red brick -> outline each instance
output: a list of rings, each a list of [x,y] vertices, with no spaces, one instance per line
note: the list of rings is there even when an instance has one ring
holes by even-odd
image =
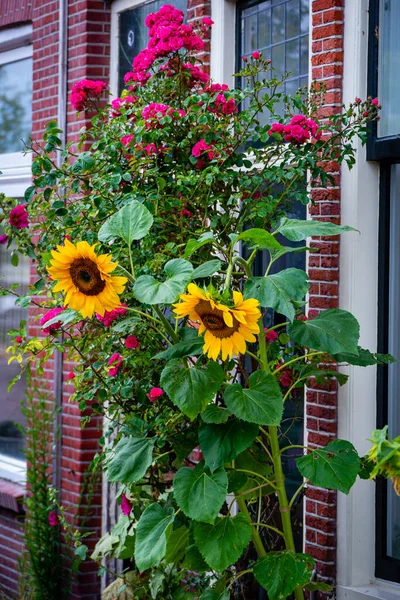
[[[311,527],[311,528],[322,531],[326,533],[333,533],[335,529],[335,524],[332,520],[328,519],[324,519],[313,515],[306,514],[305,522],[307,527]]]
[[[313,0],[312,5],[312,12],[315,13],[319,11],[326,10],[332,8],[339,7],[343,7],[344,5],[344,0]]]

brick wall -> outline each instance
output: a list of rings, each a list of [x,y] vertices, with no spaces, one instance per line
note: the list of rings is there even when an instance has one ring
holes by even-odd
[[[342,95],[343,52],[343,10],[344,0],[312,0],[312,20],[311,41],[312,80],[323,81],[327,90],[324,107],[319,117],[324,118],[341,111]],[[315,558],[318,578],[330,582],[334,581],[336,572],[336,492],[321,489],[311,485],[308,487],[305,511],[305,551]],[[311,246],[316,249],[309,254],[308,271],[311,284],[309,303],[310,308],[318,311],[329,308],[338,308],[339,304],[338,292],[339,276],[339,242],[337,236],[330,238],[313,238]],[[323,389],[311,386],[306,393],[306,436],[308,445],[312,447],[322,447],[337,436],[337,386],[333,383]],[[339,166],[335,161],[326,165],[326,170],[334,176],[336,185],[327,189],[316,189],[311,193],[316,206],[310,206],[309,210],[311,218],[340,223],[340,175]]]

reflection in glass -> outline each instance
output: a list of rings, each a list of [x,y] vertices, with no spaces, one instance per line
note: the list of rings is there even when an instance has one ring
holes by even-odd
[[[400,235],[400,165],[396,164],[391,167],[390,223],[389,288],[389,305],[388,352],[396,357],[400,356],[400,257],[399,253]],[[387,555],[400,560],[400,499],[393,490],[393,486],[389,481],[387,500]],[[400,429],[400,406],[399,402],[400,384],[400,363],[396,362],[388,366],[388,421],[390,437],[398,437]]]
[[[379,26],[378,85],[378,97],[382,105],[381,118],[378,124],[378,136],[382,137],[400,134],[400,105],[399,101],[400,93],[400,77],[398,76],[400,71],[400,38],[399,34],[400,12],[400,1],[387,0],[380,3]]]
[[[31,134],[32,116],[32,58],[28,58],[10,63],[0,64],[0,154],[16,152],[20,152],[24,147],[23,141],[27,142]]]
[[[10,295],[0,297],[0,454],[5,454],[23,460],[24,437],[17,424],[24,427],[25,419],[21,412],[21,403],[24,399],[25,391],[25,377],[21,378],[8,393],[8,382],[20,373],[20,367],[16,360],[8,365],[8,356],[5,351],[11,343],[11,339],[8,333],[11,329],[19,329],[20,320],[27,318],[27,310],[15,305],[15,297]],[[23,296],[28,293],[29,275],[29,259],[21,256],[18,267],[13,267],[10,262],[10,250],[0,245],[0,276],[2,280],[2,285],[6,288],[15,283],[19,283],[18,293]]]
[[[143,49],[147,46],[148,40],[148,29],[144,23],[146,16],[159,10],[166,2],[162,0],[155,0],[119,14],[119,41],[118,86],[119,94],[124,88],[124,75],[128,72],[132,70],[132,62],[134,57]],[[181,10],[186,14],[186,0],[175,0],[173,4],[175,8]]]
[[[306,86],[308,81],[309,7],[309,0],[268,0],[248,7],[245,2],[238,4],[238,17],[241,28],[241,36],[238,41],[240,54],[248,58],[254,50],[262,51],[264,58],[271,58],[275,76],[279,77],[287,72],[292,74],[287,78],[283,91],[292,95],[297,92],[298,88]],[[267,123],[270,115],[262,115],[260,119],[261,123]],[[283,101],[280,105],[276,105],[275,110],[279,115],[283,108]]]

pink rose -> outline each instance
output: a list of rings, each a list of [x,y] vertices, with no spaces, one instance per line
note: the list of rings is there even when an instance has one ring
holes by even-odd
[[[202,23],[207,26],[210,27],[214,24],[214,22],[211,18],[207,17],[205,17],[202,19]]]
[[[138,340],[135,336],[131,335],[132,336],[128,336],[125,341],[125,345],[127,349],[138,349],[140,348],[140,344]]]
[[[49,321],[58,315],[65,309],[57,307],[52,309],[51,309],[41,317],[40,321],[40,325],[45,325]],[[49,335],[55,333],[62,325],[62,321],[58,321],[47,327],[43,329],[43,334]]]
[[[265,338],[268,344],[275,342],[278,338],[278,335],[276,331],[274,330],[270,330],[264,329],[265,333]]]
[[[129,500],[124,493],[122,493],[121,498],[121,510],[124,515],[129,515],[133,507],[133,505]]]
[[[18,335],[18,337],[17,335],[15,339],[16,343],[18,343],[19,344],[23,342],[23,341],[22,337]]]
[[[127,311],[126,310],[126,305],[122,302],[121,306],[111,311],[105,311],[104,316],[102,316],[96,313],[96,318],[107,328],[111,327],[112,323],[120,317],[125,315]]]
[[[48,521],[50,525],[50,526],[54,527],[58,525],[58,519],[57,515],[54,511],[50,511],[48,515]]]
[[[114,377],[117,376],[119,369],[122,365],[123,359],[122,355],[118,353],[114,353],[110,358],[108,361],[108,364],[109,368],[108,373],[110,377]]]
[[[73,372],[69,372],[67,375],[67,380],[73,380],[75,377],[75,373]]]
[[[255,50],[252,54],[252,58],[256,60],[258,60],[259,59],[261,55],[260,56],[260,52],[256,51]]]
[[[1,245],[5,245],[8,241],[8,236],[4,234],[0,236],[0,243]]]
[[[380,106],[379,105],[379,101],[378,98],[375,98],[371,100],[371,103],[376,107]]]
[[[160,388],[155,387],[150,390],[150,391],[147,395],[147,396],[151,402],[153,402],[164,394],[163,390]]]
[[[28,222],[28,213],[26,209],[25,205],[18,205],[10,210],[9,220],[9,224],[19,230],[28,227],[29,223]]]

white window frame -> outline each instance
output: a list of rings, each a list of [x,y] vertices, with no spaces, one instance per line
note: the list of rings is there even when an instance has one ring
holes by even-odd
[[[361,234],[352,233],[341,236],[340,249],[340,282],[339,289],[340,307],[353,313],[360,322],[361,330],[361,345],[375,352],[377,347],[378,247],[379,198],[379,163],[366,162],[366,149],[357,141],[357,162],[353,170],[343,169],[341,180],[341,221],[359,230]],[[375,486],[373,482],[358,480],[348,496],[338,493],[337,569],[337,600],[367,600],[372,598],[388,600],[400,599],[400,584],[375,578]],[[338,407],[338,437],[347,439],[353,443],[360,455],[366,454],[371,445],[368,440],[376,426],[376,367],[360,367],[350,366],[344,370],[350,377],[348,383],[339,390]],[[368,3],[364,0],[352,0],[345,3],[343,102],[348,105],[356,97],[367,98],[368,25]]]
[[[9,153],[0,154],[0,191],[7,196],[16,197],[23,197],[25,189],[31,184],[31,171],[32,155],[29,153],[24,155],[21,151]],[[0,65],[32,57],[32,29],[31,25],[23,25],[23,26],[0,31]]]

